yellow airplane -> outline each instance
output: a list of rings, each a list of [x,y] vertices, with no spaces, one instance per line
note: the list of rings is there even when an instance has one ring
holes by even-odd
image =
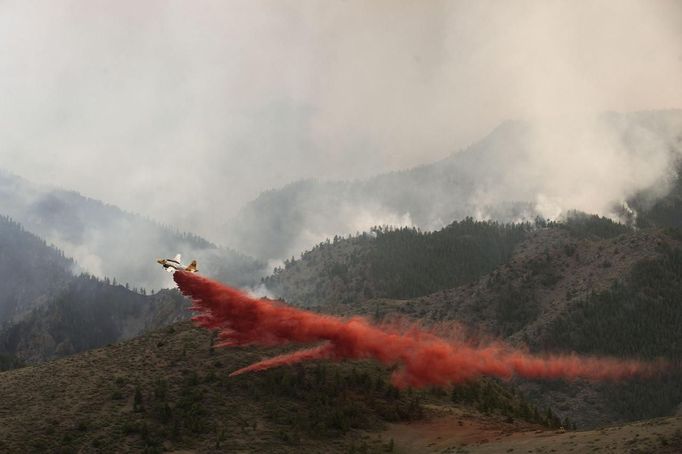
[[[178,270],[194,273],[198,271],[197,264],[196,260],[193,260],[186,268],[181,262],[181,255],[177,254],[173,259],[158,259],[157,263],[161,264],[167,272],[172,273]]]

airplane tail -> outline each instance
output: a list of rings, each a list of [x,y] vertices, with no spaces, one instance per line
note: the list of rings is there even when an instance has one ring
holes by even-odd
[[[193,260],[185,269],[185,271],[194,273],[198,271],[197,264],[196,260]]]

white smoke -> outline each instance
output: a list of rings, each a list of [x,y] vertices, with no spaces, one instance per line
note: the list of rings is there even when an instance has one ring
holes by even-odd
[[[18,0],[0,2],[0,120],[0,166],[35,181],[74,190],[224,243],[224,226],[231,215],[265,189],[278,187],[301,178],[354,179],[431,162],[476,141],[505,119],[591,112],[673,108],[682,105],[682,2],[662,0],[531,1],[355,0],[320,3],[312,0],[146,1],[67,0],[37,4]],[[549,203],[563,205],[565,196],[550,188],[544,195]]]
[[[541,118],[528,123],[522,147],[496,164],[503,166],[504,171],[495,182],[487,186],[476,195],[479,217],[484,213],[486,208],[502,201],[533,201],[534,212],[546,218],[556,219],[571,209],[617,218],[619,209],[623,209],[629,199],[641,191],[653,189],[660,195],[666,194],[676,174],[676,162],[682,151],[682,111],[675,112],[628,115],[609,114],[596,116]]]

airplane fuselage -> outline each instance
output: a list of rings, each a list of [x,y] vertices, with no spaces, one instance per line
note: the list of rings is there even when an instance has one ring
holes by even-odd
[[[156,262],[162,265],[164,269],[168,269],[171,268],[177,270],[181,270],[185,268],[181,263],[176,261],[172,259],[160,259]]]
[[[175,258],[171,259],[158,259],[157,263],[161,264],[166,271],[170,273],[177,271],[185,271],[193,273],[198,271],[197,264],[196,260],[194,260],[187,266],[183,265],[180,260],[180,253]]]

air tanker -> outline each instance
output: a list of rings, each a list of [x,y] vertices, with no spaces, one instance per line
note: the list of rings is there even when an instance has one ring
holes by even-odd
[[[181,254],[177,254],[173,259],[158,259],[157,263],[161,264],[166,271],[170,273],[173,273],[178,270],[183,271],[194,273],[198,271],[197,264],[196,260],[193,260],[189,265],[185,267],[181,262]]]

